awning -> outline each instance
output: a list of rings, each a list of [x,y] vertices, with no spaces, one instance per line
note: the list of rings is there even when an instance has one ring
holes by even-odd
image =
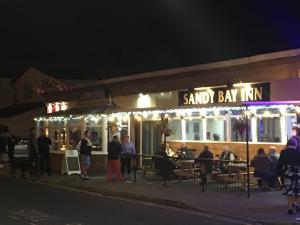
[[[101,104],[103,105],[94,106],[80,107],[76,107],[63,111],[62,111],[51,113],[42,116],[53,117],[67,116],[74,115],[93,114],[99,114],[108,113],[111,111],[112,111],[120,109],[119,107],[114,104]]]

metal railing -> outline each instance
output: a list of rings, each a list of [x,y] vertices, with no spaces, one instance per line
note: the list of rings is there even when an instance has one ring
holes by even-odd
[[[159,155],[137,155],[134,170],[134,182],[150,182],[162,182],[164,186],[176,184],[199,185],[202,191],[211,191],[226,192],[233,191],[243,193],[245,193],[248,185],[247,180],[247,165],[246,161],[215,160],[209,159],[190,158],[170,157]]]

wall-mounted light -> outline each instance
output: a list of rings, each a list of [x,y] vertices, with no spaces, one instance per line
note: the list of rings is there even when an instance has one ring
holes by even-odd
[[[145,95],[141,93],[141,95],[140,93],[137,101],[137,108],[147,108],[151,107],[151,99],[149,95],[147,94]]]

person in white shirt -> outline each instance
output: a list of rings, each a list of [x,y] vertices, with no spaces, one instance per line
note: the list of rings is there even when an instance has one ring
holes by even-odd
[[[127,175],[129,178],[131,171],[132,159],[134,159],[136,154],[135,147],[133,143],[129,140],[129,136],[127,135],[125,135],[122,144],[121,161],[121,169],[122,175],[124,178],[125,172],[126,169]]]

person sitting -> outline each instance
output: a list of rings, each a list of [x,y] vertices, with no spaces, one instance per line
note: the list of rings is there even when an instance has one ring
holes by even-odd
[[[276,148],[275,146],[271,146],[269,149],[268,156],[272,161],[272,165],[271,169],[274,175],[277,176],[277,165],[279,160],[279,156],[281,156],[277,153],[276,152]]]
[[[175,163],[170,159],[166,152],[166,146],[163,144],[162,144],[159,153],[158,151],[158,156],[153,156],[154,167],[159,171],[158,174],[163,177],[168,177],[171,175],[175,175],[173,171],[176,167]]]
[[[194,159],[194,156],[191,150],[192,149],[190,149],[186,146],[187,145],[183,143],[180,145],[179,154],[179,158],[184,159]]]
[[[232,164],[232,163],[235,159],[235,157],[233,153],[233,152],[230,151],[228,146],[224,146],[223,150],[220,157],[219,156],[220,164],[220,169],[222,173],[228,173],[228,165]]]
[[[262,181],[266,181],[271,189],[274,189],[275,187],[276,180],[276,176],[272,170],[273,163],[271,159],[266,155],[264,150],[263,148],[259,148],[257,153],[253,159],[250,164],[250,166],[254,167],[254,177],[261,178],[259,179],[258,180],[258,185],[261,189],[262,183]]]
[[[172,149],[169,144],[166,144],[166,152],[169,157],[175,157],[176,155],[176,154]]]
[[[198,158],[195,161],[196,164],[199,164],[200,168],[200,176],[202,184],[203,185],[207,183],[207,174],[211,174],[213,170],[213,153],[210,151],[208,146],[206,145],[205,144],[203,151],[199,154]]]

